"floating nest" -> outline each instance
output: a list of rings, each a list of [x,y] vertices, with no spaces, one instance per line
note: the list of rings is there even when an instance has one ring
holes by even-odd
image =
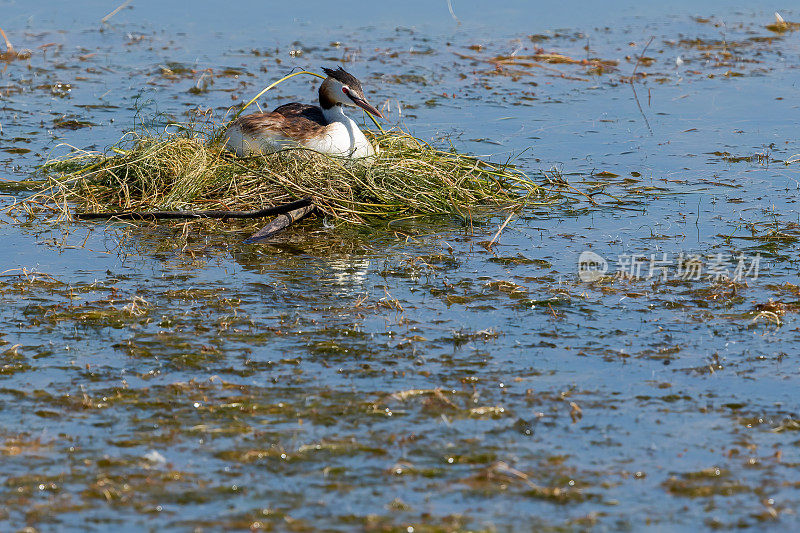
[[[76,151],[63,158],[49,161],[41,167],[48,181],[36,196],[41,203],[59,207],[65,216],[70,205],[84,211],[196,209],[252,210],[310,197],[322,213],[339,220],[361,224],[371,217],[389,218],[436,214],[470,218],[479,210],[515,209],[528,204],[547,202],[543,191],[522,172],[511,165],[495,164],[470,156],[434,148],[404,132],[365,133],[380,150],[374,158],[355,160],[325,155],[301,148],[294,148],[267,155],[239,158],[224,150],[220,142],[208,141],[210,134],[182,128],[175,132],[156,135],[133,133],[106,154]]]

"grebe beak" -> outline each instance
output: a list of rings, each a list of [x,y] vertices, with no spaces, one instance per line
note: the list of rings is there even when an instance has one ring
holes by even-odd
[[[354,103],[365,110],[369,113],[378,117],[384,119],[381,113],[374,107],[365,100],[349,92],[347,94]]]

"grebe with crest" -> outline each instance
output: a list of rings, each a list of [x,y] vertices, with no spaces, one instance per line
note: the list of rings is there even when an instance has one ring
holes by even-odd
[[[322,68],[327,76],[319,88],[319,106],[297,103],[283,104],[271,112],[252,114],[236,119],[225,132],[226,147],[241,157],[274,152],[289,147],[300,146],[325,154],[353,158],[373,157],[377,152],[355,122],[344,113],[344,106],[359,107],[380,118],[384,118],[380,112],[366,101],[361,84],[358,79],[340,67],[336,70]]]

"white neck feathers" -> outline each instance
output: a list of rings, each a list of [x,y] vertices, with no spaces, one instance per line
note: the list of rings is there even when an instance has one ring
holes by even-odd
[[[325,118],[328,123],[338,122],[346,124],[352,122],[350,118],[345,115],[342,105],[334,105],[327,109],[322,109],[323,114]]]

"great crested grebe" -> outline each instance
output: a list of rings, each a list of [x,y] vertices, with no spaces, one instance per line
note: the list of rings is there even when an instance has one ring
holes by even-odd
[[[376,152],[354,121],[344,114],[343,106],[358,106],[382,119],[380,112],[366,101],[361,84],[355,77],[340,67],[336,70],[322,69],[328,75],[319,88],[319,106],[297,103],[285,104],[268,113],[257,113],[238,118],[225,132],[226,147],[240,156],[246,156],[277,151],[283,148],[298,145],[322,153],[353,158],[373,157]]]

